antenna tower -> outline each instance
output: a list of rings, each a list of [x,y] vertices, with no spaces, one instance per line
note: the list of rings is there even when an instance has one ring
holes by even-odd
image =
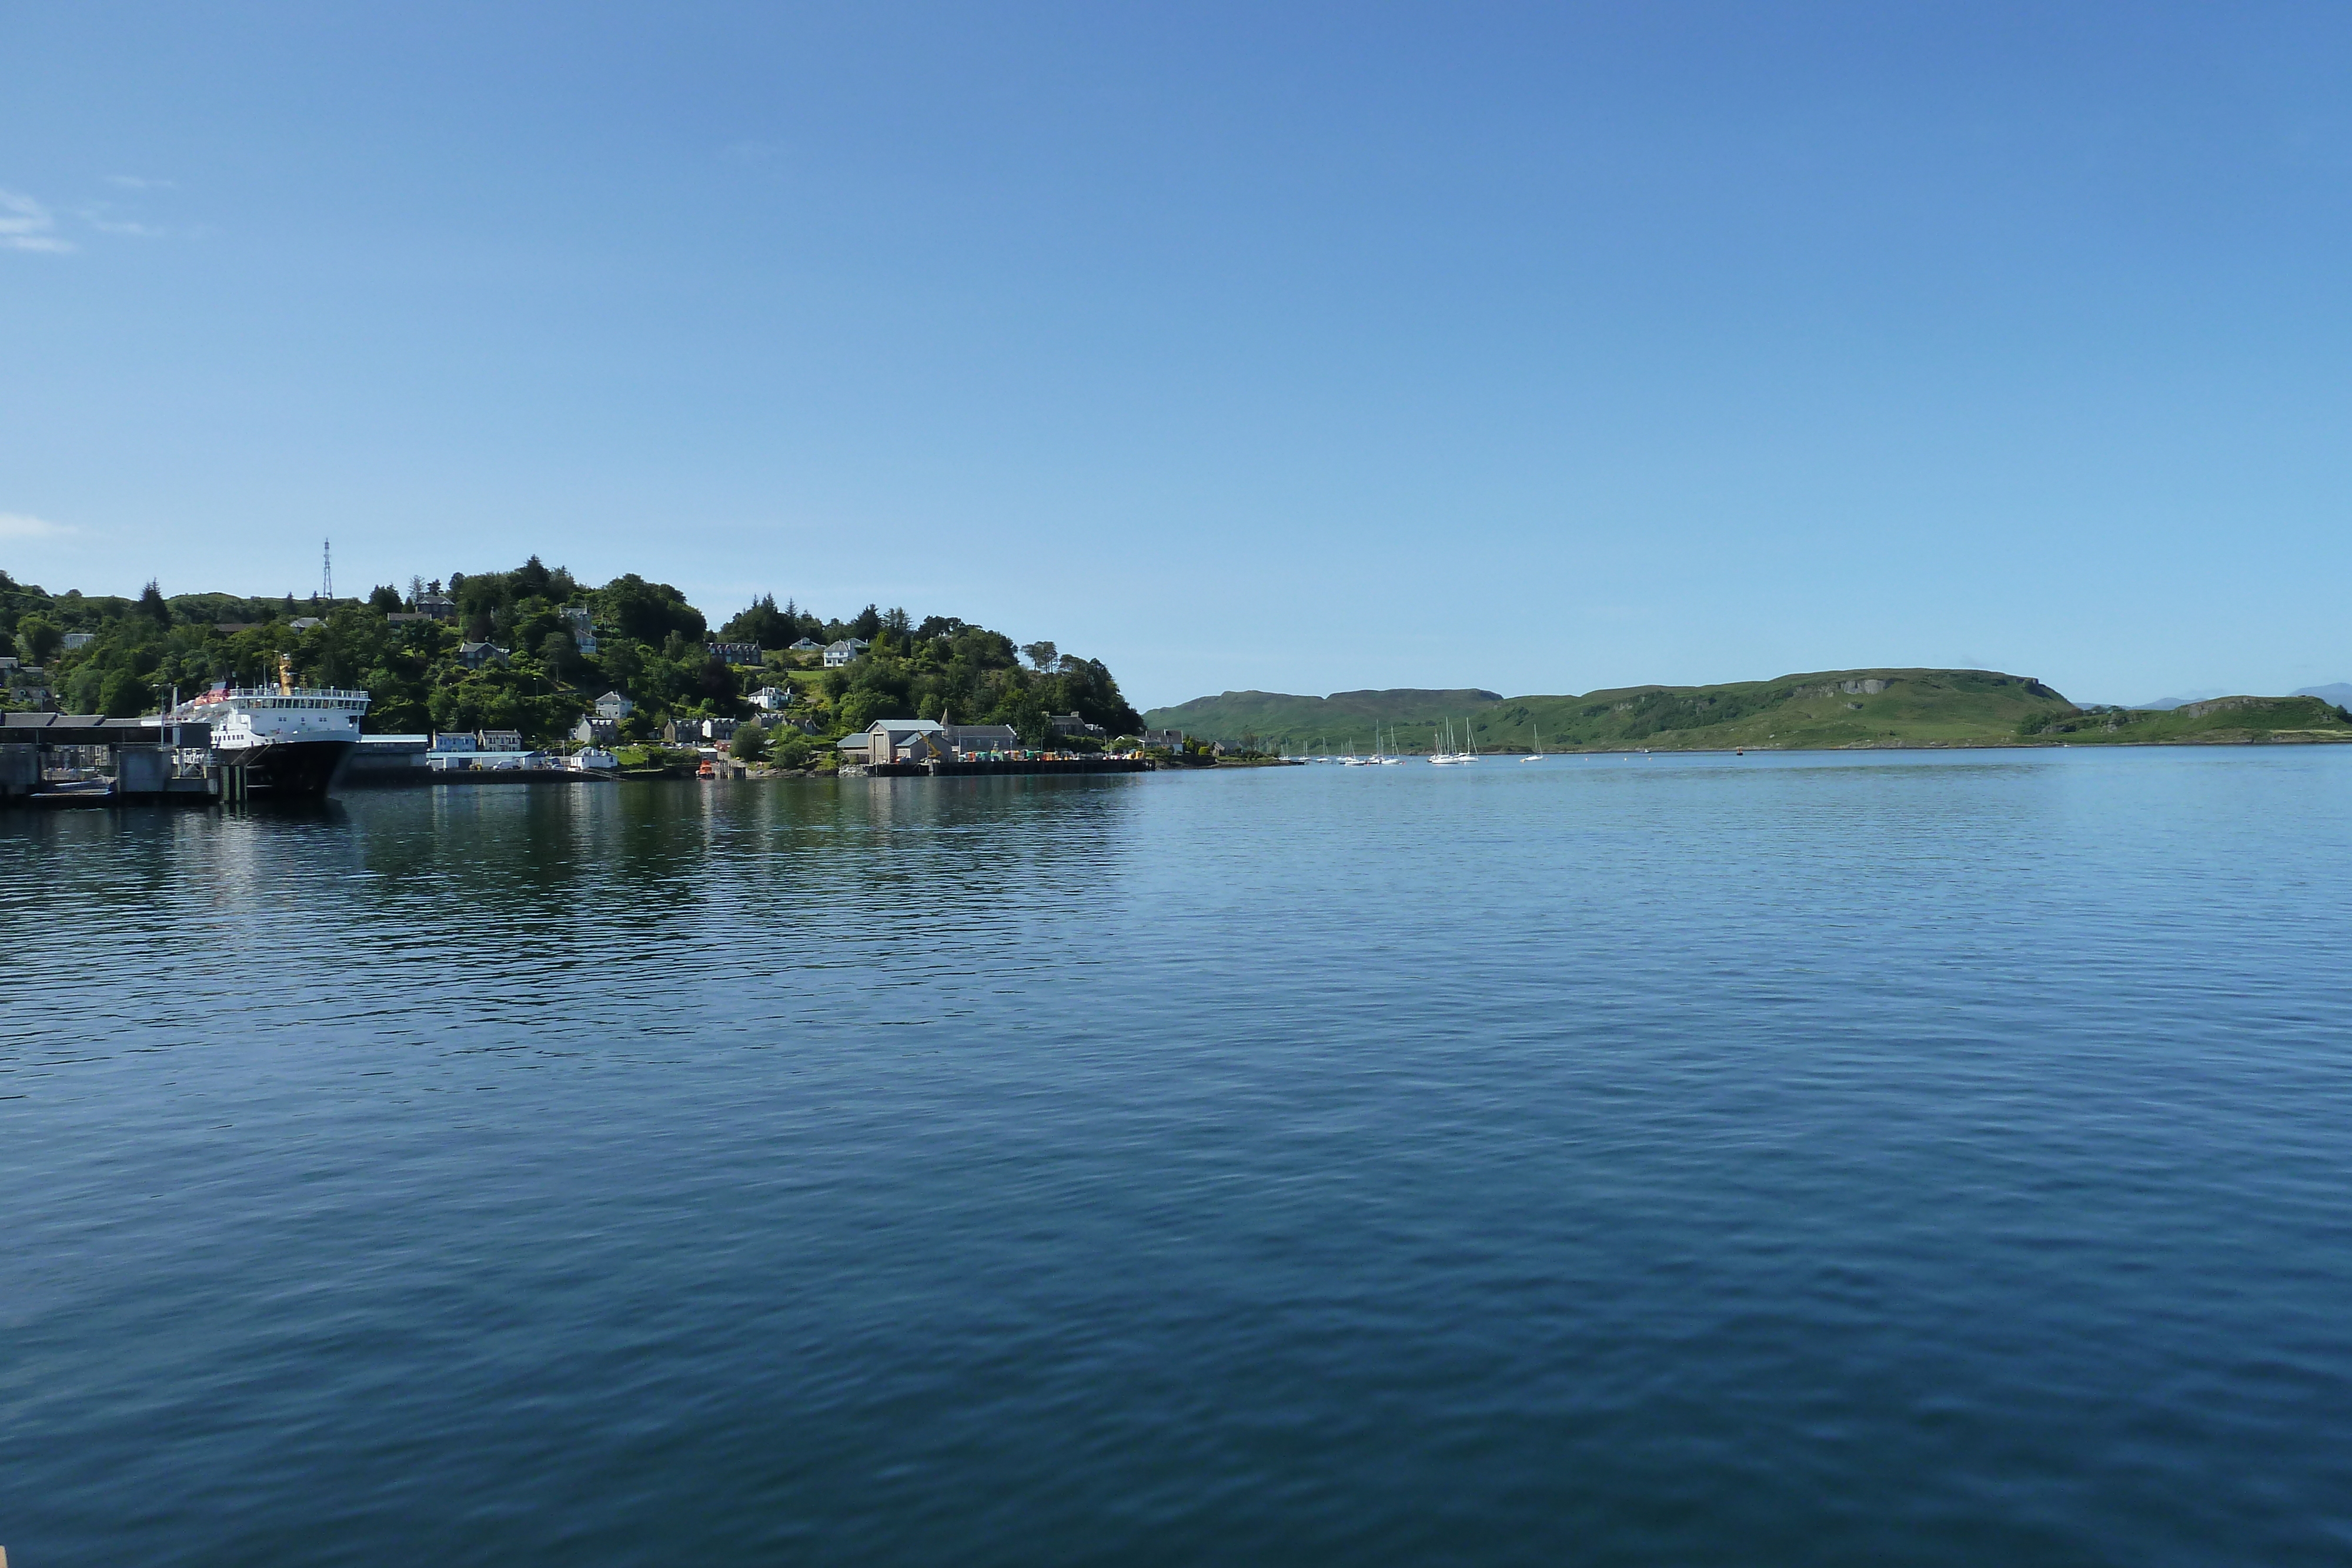
[[[321,596],[330,601],[334,598],[331,570],[331,538],[323,540],[322,554],[322,586]]]

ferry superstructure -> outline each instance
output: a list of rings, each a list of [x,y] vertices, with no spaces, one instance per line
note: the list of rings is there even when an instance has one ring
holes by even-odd
[[[290,660],[281,660],[277,686],[236,687],[223,682],[172,710],[172,720],[210,724],[212,750],[223,765],[244,768],[247,787],[280,797],[324,795],[346,758],[356,748],[371,694],[364,690],[299,687],[293,682]]]

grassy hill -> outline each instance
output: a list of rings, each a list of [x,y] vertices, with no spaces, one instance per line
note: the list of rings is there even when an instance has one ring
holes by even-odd
[[[1374,726],[1415,726],[1425,748],[1427,727],[1449,716],[1458,723],[1464,716],[1504,701],[1496,693],[1475,689],[1433,690],[1348,691],[1319,697],[1248,691],[1226,693],[1150,712],[1144,716],[1150,728],[1178,728],[1204,739],[1237,742],[1248,736],[1288,737],[1291,750],[1303,751],[1327,739],[1334,750],[1370,749]]]
[[[1339,751],[1370,750],[1377,726],[1406,751],[1430,751],[1434,727],[1448,717],[1488,750],[1549,750],[1804,748],[2001,744],[2060,744],[2352,738],[2352,721],[2317,698],[2221,698],[2164,713],[2086,712],[2032,677],[1969,670],[1864,669],[1788,675],[1769,681],[1689,687],[1644,686],[1565,695],[1500,697],[1479,691],[1352,692],[1323,699],[1254,692],[1225,694],[1146,714],[1147,724],[1231,742],[1252,738],[1270,749],[1301,753],[1326,744]]]
[[[2053,721],[2032,738],[2071,744],[2197,743],[2225,744],[2266,741],[2329,741],[2352,739],[2352,726],[2343,708],[2315,696],[2265,697],[2238,695],[2189,703],[2169,710],[2099,711]]]

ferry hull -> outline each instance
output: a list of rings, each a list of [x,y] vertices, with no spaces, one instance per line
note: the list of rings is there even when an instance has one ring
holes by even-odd
[[[339,777],[347,759],[358,748],[355,741],[334,739],[277,741],[244,750],[245,788],[251,793],[283,800],[323,798]],[[224,754],[224,760],[231,760],[236,754]]]

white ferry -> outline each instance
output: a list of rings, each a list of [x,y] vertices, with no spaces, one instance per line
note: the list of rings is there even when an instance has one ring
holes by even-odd
[[[280,797],[323,795],[360,740],[362,717],[371,700],[367,691],[299,687],[293,682],[290,660],[281,659],[278,685],[243,688],[222,683],[173,709],[171,720],[210,724],[212,750],[222,764],[244,767],[247,787]]]

